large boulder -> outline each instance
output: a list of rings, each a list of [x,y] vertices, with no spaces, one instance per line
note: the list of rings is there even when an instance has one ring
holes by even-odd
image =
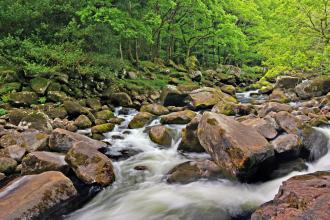
[[[78,194],[72,182],[60,172],[51,171],[36,175],[29,175],[17,178],[0,189],[0,219],[47,219],[51,218],[50,214],[59,209],[69,202]]]
[[[95,149],[99,149],[107,146],[106,145],[106,144],[102,142],[94,140],[88,137],[87,136],[72,132],[59,128],[58,128],[54,130],[50,136],[49,141],[49,147],[52,151],[61,152],[66,152],[70,149],[71,149],[73,145],[77,142],[84,142],[89,144],[89,146]]]
[[[322,76],[311,80],[307,80],[299,84],[295,87],[295,91],[300,98],[304,99],[308,99],[310,98],[324,95],[330,92],[330,77],[328,76]]]
[[[172,143],[172,136],[171,131],[170,129],[165,127],[166,126],[159,125],[158,126],[154,126],[150,128],[149,132],[149,136],[151,140],[155,143],[166,147],[170,147]]]
[[[110,101],[113,105],[117,106],[130,107],[134,104],[133,103],[130,97],[127,93],[121,92],[117,92],[119,93],[113,93],[110,97]]]
[[[225,170],[228,175],[232,177],[236,177],[243,181],[248,181],[253,178],[262,163],[274,156],[274,150],[263,136],[259,134],[257,130],[252,127],[242,124],[227,116],[209,112],[205,112],[203,115],[198,127],[198,137],[201,144],[211,156],[221,169]]]
[[[22,91],[24,92],[19,92],[11,93],[8,95],[9,101],[12,105],[19,106],[29,106],[33,104],[38,104],[38,95],[34,92]]]
[[[188,94],[187,92],[181,90],[175,86],[171,85],[167,85],[167,86],[163,88],[161,95],[161,103],[165,106],[177,106],[182,107],[186,105],[185,101],[184,101]]]
[[[283,153],[288,154],[293,154],[294,156],[298,156],[300,152],[302,143],[301,139],[296,135],[294,134],[283,134],[279,136],[274,140],[271,143],[276,153],[283,154]]]
[[[53,130],[50,118],[44,113],[40,111],[34,111],[23,117],[20,123],[19,122],[19,126],[24,127],[30,129],[35,129],[40,131],[49,132]]]
[[[143,105],[140,110],[142,112],[148,112],[154,115],[161,116],[159,115],[164,115],[169,113],[169,110],[165,107],[161,105],[157,104],[150,104],[146,105]]]
[[[178,148],[179,151],[190,152],[204,152],[205,150],[201,145],[197,136],[197,131],[198,125],[200,121],[201,117],[201,115],[197,115],[190,123],[188,123],[186,127],[182,129],[181,135],[181,139],[182,138]]]
[[[104,186],[111,184],[115,180],[115,176],[111,160],[106,156],[95,149],[96,148],[89,143],[83,142],[76,142],[73,146],[68,152],[65,158],[67,162],[72,168],[78,177],[80,179],[87,184],[93,184],[95,183]]]
[[[96,119],[104,120],[108,120],[114,117],[114,113],[111,110],[107,109],[105,110],[100,111],[95,114]]]
[[[30,153],[23,158],[22,162],[22,166],[21,173],[24,175],[31,174],[35,174],[42,173],[48,171],[60,171],[66,174],[69,170],[68,164],[64,161],[65,156],[64,154],[42,151],[37,151],[35,152]]]
[[[204,178],[210,179],[214,179],[218,177],[221,177],[222,175],[221,169],[212,161],[208,160],[204,160],[200,161],[188,161],[178,165],[169,171],[166,178],[168,183],[181,183],[183,184],[188,183]]]
[[[0,138],[0,146],[4,148],[5,148],[9,147],[13,145],[17,145],[25,149],[26,149],[26,151],[30,152],[47,149],[49,136],[48,134],[42,132],[31,130],[33,131],[25,131],[21,133],[14,131],[7,132],[7,133]]]
[[[147,112],[138,112],[140,113],[136,114],[130,122],[128,126],[131,129],[141,128],[150,123],[155,117],[156,116],[152,114]]]
[[[301,121],[295,117],[295,116],[290,113],[285,111],[282,111],[275,114],[275,119],[278,124],[282,130],[283,129],[285,132],[290,133],[298,133],[298,130],[301,125]]]
[[[265,117],[268,113],[272,112],[276,112],[285,111],[290,112],[292,111],[292,107],[290,105],[278,103],[276,102],[268,102],[265,104],[259,109],[258,114],[261,117]]]
[[[165,115],[161,116],[161,123],[164,124],[186,124],[190,122],[197,114],[194,112],[190,110],[183,110],[185,111],[174,112],[167,115]]]
[[[262,118],[251,118],[253,119],[248,119],[244,121],[241,122],[242,124],[253,127],[254,128],[262,135],[266,138],[268,139],[272,139],[276,137],[277,135],[276,127],[270,122],[269,121]]]
[[[83,129],[90,128],[92,125],[92,123],[88,117],[84,115],[80,115],[79,117],[75,119],[74,123],[75,127],[76,125],[78,129]]]
[[[293,177],[283,183],[278,193],[273,200],[264,204],[254,212],[251,218],[253,220],[270,219],[274,220],[291,219],[330,219],[330,199],[330,172],[317,172],[315,173]]]
[[[18,145],[12,145],[0,150],[0,157],[8,157],[13,159],[19,162],[20,162],[23,157],[26,153],[26,149]]]
[[[91,132],[94,134],[101,134],[109,132],[113,130],[115,126],[115,124],[111,123],[106,123],[104,124],[96,125],[91,128]]]
[[[30,81],[32,90],[37,93],[42,95],[45,94],[45,93],[51,82],[51,81],[45,78],[41,77],[36,77],[38,78],[35,78]]]
[[[287,76],[281,76],[276,79],[275,88],[288,89],[293,89],[297,86],[300,81],[301,83],[301,79],[297,77]]]
[[[80,104],[79,102],[71,100],[67,100],[66,102],[65,100],[63,104],[65,109],[69,115],[69,116],[73,117],[77,117],[83,112],[83,108]]]

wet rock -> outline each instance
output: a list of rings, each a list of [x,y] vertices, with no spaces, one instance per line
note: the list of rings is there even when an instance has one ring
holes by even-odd
[[[63,105],[69,116],[74,117],[78,117],[82,112],[83,107],[81,106],[79,102],[75,101],[67,100],[68,101],[64,101]]]
[[[292,111],[292,107],[290,105],[278,103],[276,102],[266,102],[268,103],[264,104],[258,112],[258,115],[261,117],[265,117],[268,113],[273,112],[278,112],[283,111],[290,112]]]
[[[102,142],[94,140],[86,136],[76,133],[71,132],[60,128],[58,128],[54,130],[50,136],[49,141],[49,147],[52,151],[61,152],[66,152],[70,149],[71,149],[74,143],[79,142],[83,142],[88,143],[91,147],[95,149],[99,149],[103,147],[106,147],[106,144]]]
[[[221,169],[213,162],[209,160],[205,160],[201,161],[188,161],[178,165],[168,172],[167,177],[167,182],[170,183],[180,183],[184,184],[196,181],[196,180],[204,178],[209,179],[214,179],[218,177],[221,177],[222,175]]]
[[[274,157],[274,151],[266,139],[261,135],[252,127],[244,125],[227,116],[209,112],[204,112],[204,113],[198,127],[198,137],[201,144],[211,156],[215,162],[221,169],[225,170],[228,175],[232,177],[236,177],[243,181],[248,181],[253,178],[263,162]]]
[[[0,157],[0,173],[10,174],[14,172],[16,168],[17,164],[17,161],[11,158],[5,157]]]
[[[110,119],[107,121],[110,123],[121,125],[120,124],[125,121],[125,119],[117,117],[115,117]]]
[[[95,115],[96,119],[104,120],[108,120],[114,117],[114,115],[112,111],[110,110],[104,110],[97,112]]]
[[[183,130],[182,128],[181,137],[182,139],[178,148],[179,151],[190,152],[204,152],[205,150],[201,145],[197,136],[197,131],[198,125],[200,121],[201,117],[201,115],[197,115],[191,122],[187,124],[187,125]]]
[[[164,124],[186,124],[190,122],[197,114],[194,112],[190,110],[184,110],[184,111],[169,113],[171,114],[161,116],[161,123]]]
[[[329,202],[330,198],[330,173],[326,172],[317,172],[315,173],[293,177],[283,183],[278,193],[273,200],[264,204],[254,212],[251,218],[252,220],[267,219],[272,219],[276,220],[285,219],[330,219],[330,214],[329,210],[330,206]]]
[[[134,169],[134,170],[143,171],[147,171],[150,169],[146,166],[142,165],[137,165],[139,166],[135,166]]]
[[[107,123],[105,124],[97,125],[92,127],[91,130],[93,134],[101,134],[109,132],[113,130],[115,126],[115,125],[111,123]]]
[[[261,118],[251,118],[253,119],[248,119],[244,121],[241,122],[242,124],[253,127],[254,128],[262,135],[266,138],[268,139],[272,139],[276,137],[277,135],[276,127],[273,124],[266,120]]]
[[[306,126],[302,130],[302,135],[301,133],[303,143],[302,150],[302,156],[309,159],[310,160],[316,160],[320,158],[325,155],[328,151],[328,134],[324,133],[323,129]]]
[[[146,105],[143,105],[140,110],[142,112],[148,112],[154,115],[161,116],[159,115],[164,115],[169,113],[169,110],[165,107],[161,105],[157,104],[150,104]]]
[[[23,91],[24,92],[19,92],[11,93],[8,95],[9,101],[12,105],[19,106],[27,106],[27,107],[33,104],[38,104],[38,96],[37,94],[33,92]]]
[[[42,95],[45,94],[46,91],[51,82],[51,81],[45,78],[40,77],[36,77],[38,78],[35,78],[30,81],[32,90],[37,93]]]
[[[94,184],[94,183],[106,186],[110,184],[115,181],[115,176],[111,160],[103,154],[97,151],[94,147],[89,144],[85,142],[76,142],[73,146],[68,152],[65,158],[67,162],[72,168],[76,174],[78,178],[87,184]]]
[[[39,111],[33,111],[26,116],[22,118],[21,123],[20,121],[19,126],[24,127],[30,129],[35,129],[41,131],[49,132],[53,129],[52,126],[50,118],[44,113]]]
[[[77,126],[78,129],[83,129],[90,128],[92,125],[92,123],[88,117],[84,115],[80,115],[74,122],[74,125]]]
[[[150,127],[149,135],[150,139],[155,143],[166,147],[170,147],[173,139],[171,134],[171,130],[168,128],[167,128],[164,126],[158,125],[160,126],[155,126],[151,128]]]
[[[51,101],[55,102],[59,102],[64,103],[65,101],[70,99],[66,94],[66,93],[59,91],[48,91],[47,96],[47,98]]]
[[[19,162],[20,162],[23,157],[26,153],[26,149],[18,145],[12,145],[0,150],[0,157],[8,157],[13,159]]]
[[[13,145],[17,145],[25,149],[29,152],[31,152],[39,150],[44,150],[47,148],[48,144],[48,138],[49,138],[48,134],[42,132],[36,131],[25,131],[21,133],[14,131],[12,131],[7,133],[0,138],[0,144],[4,149]]]
[[[134,117],[130,122],[128,126],[130,129],[141,128],[150,123],[155,117],[156,116],[152,114],[147,112],[139,112],[138,114],[134,116]]]
[[[7,177],[6,176],[4,173],[0,173],[0,182]]]
[[[68,203],[71,199],[77,195],[77,192],[72,182],[60,172],[51,171],[36,175],[31,175],[20,177],[7,184],[7,185],[0,189],[0,219],[49,219],[52,212]]]
[[[286,153],[287,154],[289,153],[297,156],[299,155],[302,143],[302,142],[298,136],[294,134],[284,134],[279,136],[274,140],[271,143],[275,151],[276,152],[280,154]]]
[[[301,124],[301,123],[296,117],[289,113],[285,111],[282,111],[275,114],[275,119],[278,124],[285,132],[290,133],[295,133],[295,135],[298,131],[298,129]]]
[[[23,158],[22,163],[22,167],[21,172],[23,175],[34,174],[42,173],[48,171],[60,171],[65,174],[68,173],[69,169],[68,164],[64,161],[65,156],[64,154],[42,151],[38,151],[30,153]]]
[[[269,178],[271,179],[275,179],[283,177],[291,173],[292,172],[297,171],[295,172],[300,172],[304,171],[308,169],[308,167],[303,159],[299,158],[295,160],[285,161],[281,161],[277,169],[272,172],[271,173]]]
[[[297,77],[287,76],[281,76],[276,79],[275,88],[288,89],[293,89],[297,86],[300,81],[301,83],[301,79]]]
[[[330,77],[328,76],[320,76],[322,77],[318,77],[312,80],[308,80],[303,82],[299,84],[295,87],[295,91],[300,98],[303,99],[307,99],[324,95],[330,92]]]
[[[117,106],[130,107],[134,104],[133,103],[130,97],[127,93],[121,92],[117,92],[119,93],[113,93],[110,97],[110,101],[113,105]]]

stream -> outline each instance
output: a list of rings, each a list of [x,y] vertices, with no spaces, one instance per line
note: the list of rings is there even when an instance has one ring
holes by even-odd
[[[301,172],[293,172],[286,176],[281,178],[262,183],[252,184],[233,182],[224,179],[212,180],[202,180],[183,185],[179,184],[168,184],[164,177],[168,171],[177,165],[191,159],[195,160],[209,158],[208,154],[204,153],[194,154],[195,153],[183,154],[177,151],[180,140],[180,131],[186,125],[173,125],[167,126],[176,131],[177,138],[173,142],[170,148],[162,148],[150,141],[148,134],[144,132],[144,128],[138,129],[127,129],[127,125],[137,112],[132,110],[126,115],[119,114],[120,107],[115,113],[126,120],[112,131],[106,134],[106,141],[112,145],[109,149],[115,151],[130,148],[141,152],[125,160],[114,162],[116,177],[115,183],[103,190],[92,200],[82,208],[66,216],[65,219],[76,220],[156,220],[160,219],[171,220],[187,219],[191,220],[232,219],[248,219],[250,213],[260,205],[273,199],[283,181],[293,176],[318,171],[330,170],[330,152],[314,163],[307,163],[308,170]],[[330,138],[330,128],[315,128],[320,132],[325,133]],[[135,166],[145,166],[148,170],[135,170]],[[159,124],[159,119],[155,119],[150,125]],[[111,137],[120,135],[124,139],[115,139]],[[249,98],[243,95],[242,97]]]

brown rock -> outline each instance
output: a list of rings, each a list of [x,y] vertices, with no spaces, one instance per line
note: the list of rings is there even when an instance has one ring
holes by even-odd
[[[275,114],[275,119],[278,124],[280,127],[281,128],[288,133],[297,133],[298,131],[298,129],[301,124],[301,123],[296,117],[289,113],[285,111],[282,111]]]
[[[178,150],[180,150],[188,152],[204,152],[205,150],[201,145],[197,136],[197,131],[198,125],[201,119],[201,115],[197,115],[189,124],[187,124],[186,128],[182,129],[181,135],[182,139],[178,148]]]
[[[211,156],[216,163],[232,177],[236,177],[244,181],[248,181],[255,173],[258,169],[260,164],[274,155],[274,151],[266,139],[256,131],[257,130],[249,126],[244,125],[227,116],[209,112],[204,112],[204,113],[198,127],[198,137],[201,144]]]
[[[186,124],[190,122],[196,115],[196,113],[190,110],[183,110],[185,111],[174,112],[167,115],[165,115],[161,116],[161,123],[164,124]]]
[[[265,117],[268,113],[272,112],[276,112],[285,111],[290,112],[292,111],[292,107],[290,105],[278,103],[276,102],[266,102],[268,103],[264,104],[258,112],[259,116],[261,117]]]
[[[154,115],[159,115],[157,116],[168,114],[169,112],[169,110],[165,107],[161,105],[157,104],[150,104],[146,105],[143,105],[140,110],[142,112],[148,112]]]
[[[166,147],[170,147],[172,143],[172,137],[170,129],[169,129],[164,126],[158,125],[160,126],[155,126],[150,129],[149,134],[150,139],[155,143]]]
[[[76,128],[83,129],[90,128],[92,125],[92,123],[88,117],[84,115],[80,115],[74,122],[74,125],[78,127]]]
[[[38,175],[31,175],[20,177],[7,184],[7,185],[0,189],[0,219],[8,220],[11,219],[47,219],[47,214],[52,210],[57,207],[57,208],[67,202],[72,198],[77,195],[77,192],[71,181],[60,172],[49,171]]]
[[[139,112],[139,113],[134,116],[134,117],[130,122],[128,126],[130,129],[141,128],[143,127],[152,121],[155,117],[153,114],[146,112]]]
[[[0,173],[10,174],[14,172],[17,165],[17,163],[14,159],[5,157],[0,157]]]
[[[252,118],[254,119],[249,119],[241,122],[242,124],[253,127],[254,128],[262,135],[266,138],[268,139],[272,139],[276,137],[277,136],[277,132],[275,127],[270,123],[264,119],[260,118]]]
[[[299,153],[302,142],[297,135],[293,134],[285,134],[281,135],[271,142],[272,145],[277,153],[281,153],[293,151],[297,153]]]
[[[22,146],[16,145],[12,145],[0,150],[0,156],[8,157],[13,159],[19,162],[20,162],[24,155],[25,155],[26,151],[26,149],[21,147]]]

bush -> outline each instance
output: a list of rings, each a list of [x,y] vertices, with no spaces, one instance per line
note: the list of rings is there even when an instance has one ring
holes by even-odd
[[[0,116],[6,115],[7,114],[7,110],[3,109],[4,108],[0,108]]]

